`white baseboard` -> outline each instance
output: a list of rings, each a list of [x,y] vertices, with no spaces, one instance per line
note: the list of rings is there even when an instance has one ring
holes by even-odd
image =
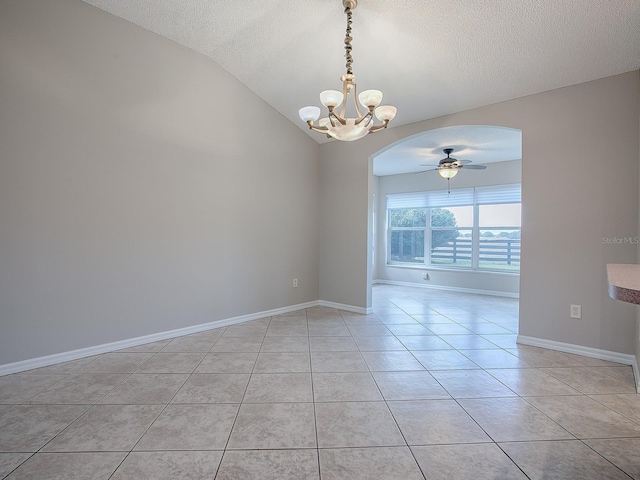
[[[604,350],[579,345],[571,344],[533,337],[517,335],[517,343],[532,346],[540,347],[563,352],[575,354],[598,359],[605,360],[631,366],[633,367],[634,376],[638,393],[640,393],[640,372],[638,366],[637,359],[635,355],[626,354]]]
[[[372,282],[376,284],[383,284],[403,286],[421,288],[447,291],[452,292],[468,293],[513,298],[519,298],[519,294],[508,292],[466,288],[450,286],[432,285],[417,283],[397,281],[391,280],[379,279]]]
[[[213,329],[291,312],[320,305],[318,301],[304,303],[230,318],[152,334],[84,348],[25,360],[2,365],[0,365],[0,376],[24,371],[82,358],[167,339],[191,334]]]
[[[337,309],[361,314],[369,314],[373,313],[373,307],[366,308],[326,301],[320,299],[319,304],[321,306],[329,307]]]

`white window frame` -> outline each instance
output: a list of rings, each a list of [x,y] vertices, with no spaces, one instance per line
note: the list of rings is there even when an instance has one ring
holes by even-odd
[[[499,268],[480,267],[480,224],[479,212],[482,205],[521,204],[521,184],[494,185],[494,186],[459,189],[437,191],[415,192],[400,194],[387,194],[386,219],[387,228],[386,241],[386,264],[392,266],[398,266],[439,269],[492,272],[518,274],[520,270],[510,270]],[[435,264],[431,264],[431,251],[432,231],[437,230],[447,230],[447,227],[438,227],[434,229],[431,225],[431,209],[456,207],[459,206],[473,206],[473,227],[457,227],[456,230],[472,231],[471,267]],[[394,231],[409,231],[424,231],[424,244],[423,263],[395,261],[391,260],[391,236]],[[425,227],[391,227],[390,216],[391,209],[427,208],[427,221]],[[490,227],[495,230],[506,229],[521,231],[521,227],[512,226]]]

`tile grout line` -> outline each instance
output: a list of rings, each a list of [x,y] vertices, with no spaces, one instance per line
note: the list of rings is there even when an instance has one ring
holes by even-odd
[[[263,336],[251,370],[248,380],[241,398],[233,421],[224,447],[222,451],[222,454],[213,480],[217,479],[228,449],[229,443],[243,404],[245,396],[254,373],[266,336],[268,329],[272,322],[273,316],[269,317],[269,322]]]
[[[136,447],[166,409],[191,377],[197,368],[202,362],[206,356],[221,337],[222,337],[222,333],[211,346],[190,373],[185,372],[187,376],[171,397],[159,412],[154,419],[144,431],[111,474],[109,478],[113,477],[129,456],[134,451]],[[134,371],[130,376],[136,372],[145,364],[153,358],[159,353],[176,338],[184,338],[182,337],[174,337],[166,344],[146,361],[138,367]],[[138,373],[141,375],[152,375],[163,374],[161,373],[155,373],[151,372],[149,373]],[[179,352],[164,352],[167,353],[181,353]],[[138,405],[136,404],[126,404],[129,405]],[[223,327],[226,331],[227,327]],[[167,373],[171,375],[175,373]]]
[[[191,377],[193,373],[201,363],[206,356],[208,352],[207,352],[193,369],[191,373],[187,374],[185,379],[172,396],[159,412],[154,419],[144,431],[112,473],[109,478],[113,477],[129,456],[134,451],[136,447],[171,403],[171,402],[177,395]],[[156,355],[164,350],[165,347],[171,343],[173,339],[164,346],[146,361],[150,360]],[[212,344],[208,351],[210,351],[222,335]],[[146,363],[145,361],[136,371]],[[179,336],[174,338],[180,338]]]
[[[314,429],[315,433],[317,471],[317,478],[320,480],[322,477],[322,469],[320,459],[320,446],[318,430],[317,413],[315,395],[313,369],[311,346],[311,336],[308,328],[309,326],[308,309],[305,309],[306,320],[307,324],[307,338],[309,358],[309,368],[311,383],[311,397],[313,408]]]

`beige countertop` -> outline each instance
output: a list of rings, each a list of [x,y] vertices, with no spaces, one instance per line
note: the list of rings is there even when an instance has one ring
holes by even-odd
[[[607,271],[609,287],[609,294],[612,298],[623,301],[636,304],[640,304],[640,265],[632,264],[607,264]]]

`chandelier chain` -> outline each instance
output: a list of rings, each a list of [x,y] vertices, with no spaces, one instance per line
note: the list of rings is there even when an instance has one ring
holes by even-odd
[[[351,54],[352,48],[351,43],[352,39],[351,35],[352,13],[351,7],[348,4],[345,8],[345,12],[347,16],[347,24],[345,40],[345,48],[346,52],[345,55],[347,62],[346,61],[347,74],[353,74],[352,67],[353,59]]]

